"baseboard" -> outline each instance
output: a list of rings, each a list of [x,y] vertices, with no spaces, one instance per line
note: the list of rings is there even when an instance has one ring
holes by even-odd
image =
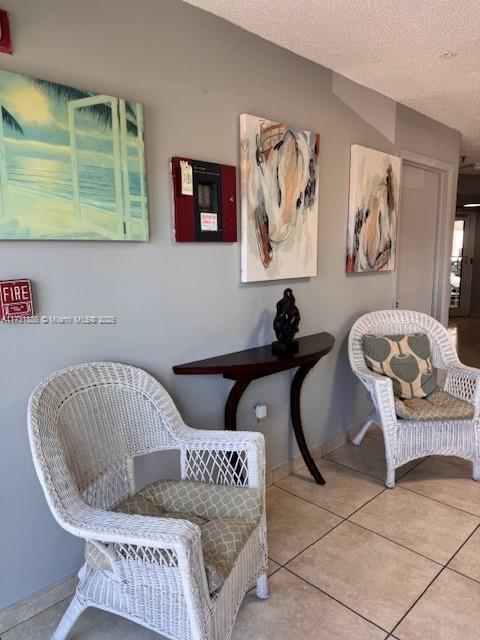
[[[296,472],[305,464],[301,455],[298,455],[290,461],[277,466],[272,469],[267,471],[266,476],[266,486],[268,487],[278,482],[289,475]],[[315,459],[322,458],[334,450],[350,441],[358,431],[359,427],[357,426],[350,430],[316,447],[310,449],[311,456]]]
[[[54,605],[71,596],[75,591],[77,580],[76,574],[66,578],[55,584],[39,591],[25,599],[11,605],[0,611],[0,634],[5,633],[10,629],[29,619]]]

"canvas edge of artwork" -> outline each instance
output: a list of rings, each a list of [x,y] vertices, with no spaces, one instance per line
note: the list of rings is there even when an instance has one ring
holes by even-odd
[[[248,279],[247,259],[248,247],[248,208],[247,195],[248,191],[247,187],[246,168],[248,157],[247,151],[244,148],[243,142],[246,138],[247,130],[247,117],[257,117],[246,113],[242,113],[239,118],[240,126],[240,139],[239,143],[240,159],[240,200],[241,204],[240,208],[241,222],[241,240],[240,245],[241,263],[240,274],[242,283],[256,282],[257,280]]]

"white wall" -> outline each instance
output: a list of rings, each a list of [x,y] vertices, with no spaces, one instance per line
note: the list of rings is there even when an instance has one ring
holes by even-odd
[[[353,379],[346,358],[346,335],[352,323],[363,312],[389,306],[392,299],[392,274],[346,278],[344,268],[350,144],[358,143],[392,152],[407,143],[416,151],[444,159],[446,150],[458,157],[458,134],[409,110],[397,110],[397,127],[403,139],[394,146],[331,93],[331,72],[177,0],[4,0],[1,7],[11,12],[15,55],[0,57],[2,68],[139,101],[144,104],[151,235],[150,243],[36,242],[1,242],[0,278],[29,277],[34,281],[37,311],[43,315],[105,314],[118,316],[117,326],[0,326],[1,369],[0,474],[0,608],[70,574],[81,564],[82,544],[59,529],[49,512],[34,474],[27,442],[25,411],[30,390],[47,374],[66,365],[91,360],[108,359],[132,363],[151,371],[171,392],[187,422],[201,428],[222,427],[224,401],[231,383],[215,377],[174,377],[171,365],[264,343],[273,339],[272,322],[275,304],[287,284],[293,287],[302,316],[301,334],[327,330],[336,335],[336,349],[313,370],[304,384],[303,413],[307,441],[314,446],[357,424],[367,412],[366,396]],[[168,161],[172,154],[238,165],[238,117],[243,111],[287,122],[321,133],[318,278],[268,284],[240,285],[240,244],[173,245]],[[289,424],[288,398],[291,373],[284,373],[252,383],[242,399],[238,421],[242,428],[254,428],[253,406],[260,401],[268,402],[271,412],[262,429],[266,438],[269,468],[297,454]]]

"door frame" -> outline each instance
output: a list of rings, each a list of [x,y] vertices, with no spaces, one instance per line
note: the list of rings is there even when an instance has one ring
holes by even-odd
[[[457,317],[461,316],[468,317],[470,314],[472,281],[473,272],[472,268],[475,248],[476,214],[472,211],[461,209],[457,209],[455,216],[455,220],[460,219],[465,219],[464,234],[464,242],[462,254],[462,281],[460,292],[460,303],[459,307],[449,307],[449,317]]]
[[[400,156],[402,160],[402,170],[404,164],[439,173],[439,183],[438,206],[436,219],[434,277],[432,297],[432,315],[444,325],[448,325],[450,298],[450,264],[451,242],[456,211],[456,186],[458,178],[458,164],[442,161],[405,149],[400,149]],[[397,268],[394,273],[393,284],[393,303],[391,307],[395,308],[397,297],[398,273]],[[402,217],[402,203],[400,198],[399,207],[399,218],[398,227],[400,226]],[[399,238],[399,227],[396,234]]]

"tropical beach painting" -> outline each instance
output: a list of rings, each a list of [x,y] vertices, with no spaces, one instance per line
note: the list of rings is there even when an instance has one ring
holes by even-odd
[[[348,222],[346,266],[347,273],[355,273],[393,270],[395,266],[397,235],[398,204],[400,183],[401,161],[399,157],[358,145],[352,145],[351,150],[349,209]]]
[[[317,276],[317,243],[319,164],[320,136],[312,132],[244,113],[240,118],[242,230],[242,281],[246,282]]]
[[[138,103],[0,70],[0,239],[47,240],[148,240],[148,216],[145,172],[142,107]]]

